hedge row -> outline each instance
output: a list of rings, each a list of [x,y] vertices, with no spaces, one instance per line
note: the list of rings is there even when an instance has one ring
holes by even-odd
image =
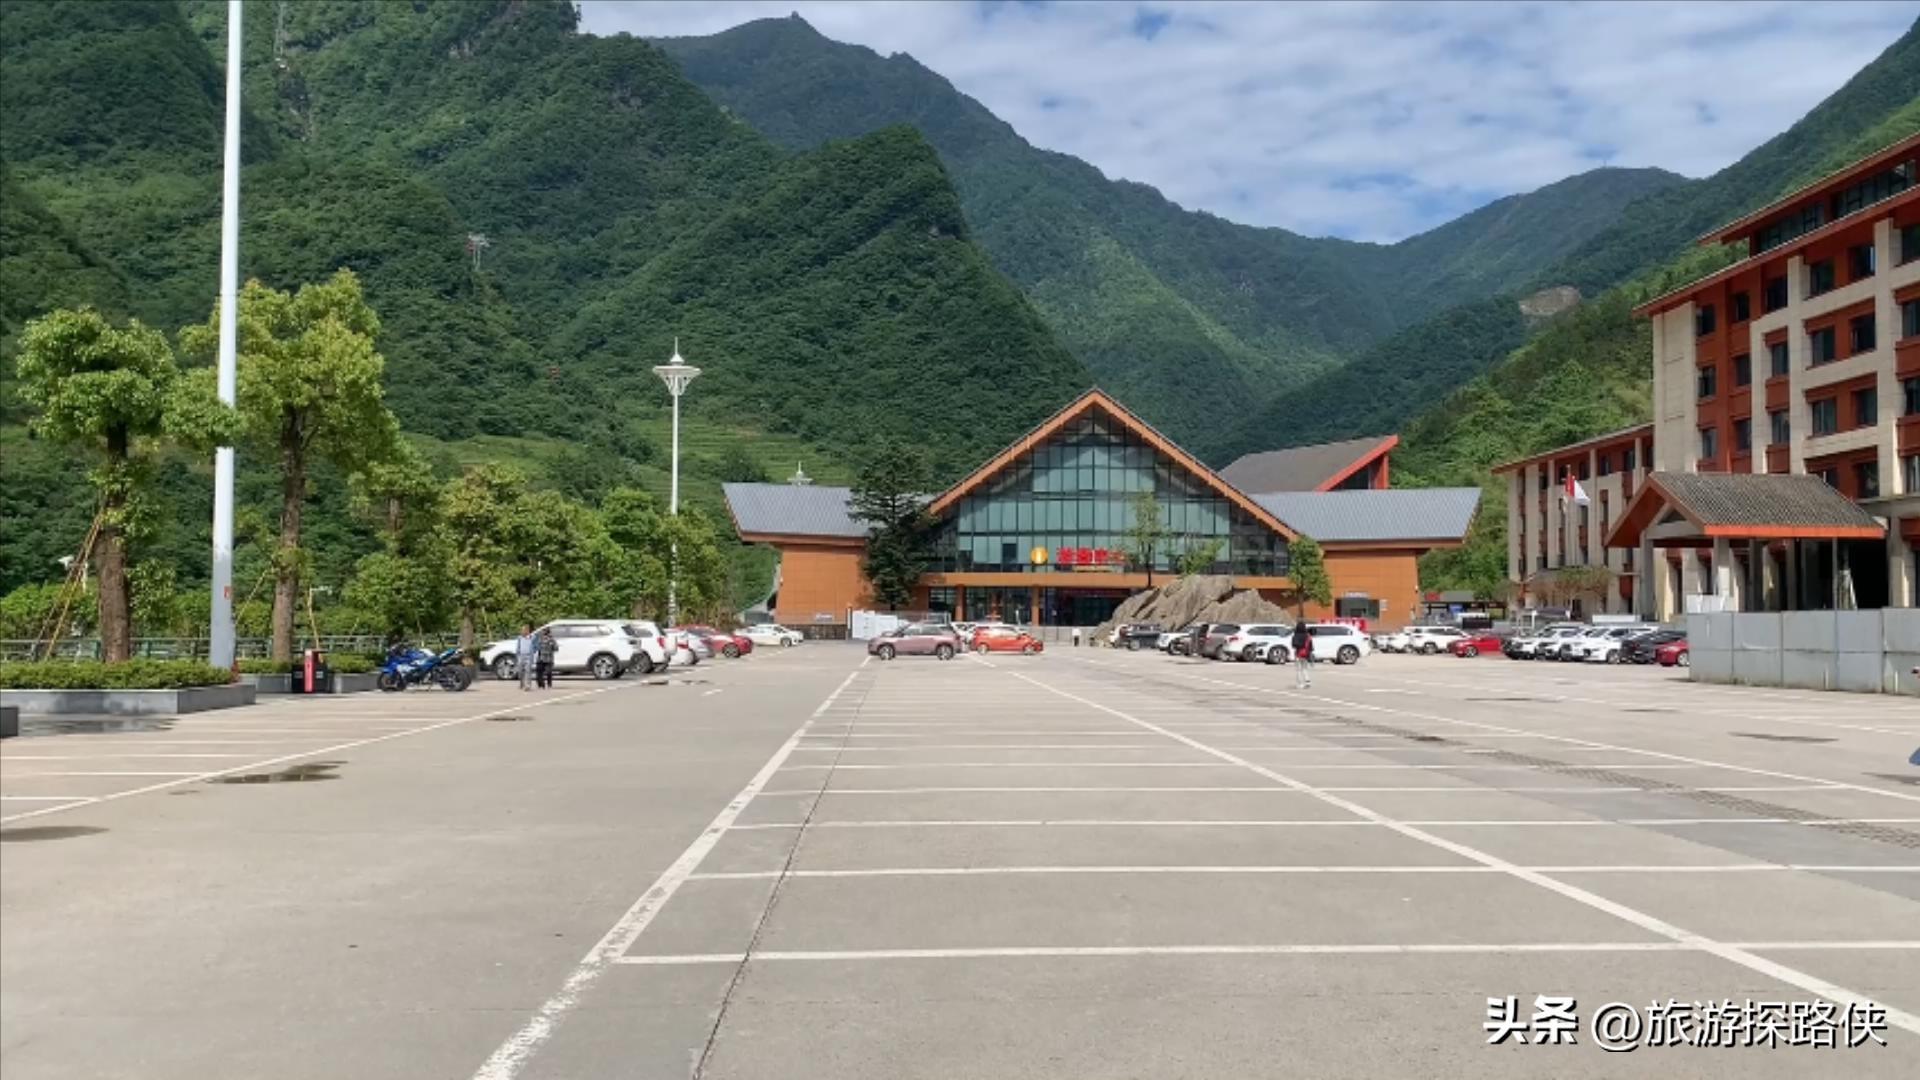
[[[361,654],[342,653],[327,655],[327,664],[335,674],[358,674],[372,672],[380,666],[373,658]],[[286,674],[301,668],[301,661],[275,661],[263,658],[243,658],[238,661],[238,671],[243,674]]]
[[[0,664],[0,689],[39,689],[62,690],[102,689],[169,689],[223,685],[232,681],[231,673],[199,661],[135,659],[124,663],[108,664],[96,661],[55,661]]]

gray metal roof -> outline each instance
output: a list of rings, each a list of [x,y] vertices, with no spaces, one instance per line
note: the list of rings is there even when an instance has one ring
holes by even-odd
[[[845,487],[764,483],[725,483],[723,489],[730,513],[739,533],[842,538],[861,538],[867,535],[868,525],[852,517],[849,507],[850,489]]]
[[[1363,458],[1371,456],[1393,440],[1395,436],[1378,436],[1246,454],[1219,471],[1218,475],[1242,492],[1254,493],[1314,491]]]
[[[1321,542],[1377,542],[1464,539],[1482,495],[1480,488],[1435,488],[1314,492],[1283,492],[1254,495],[1254,500],[1295,530]]]

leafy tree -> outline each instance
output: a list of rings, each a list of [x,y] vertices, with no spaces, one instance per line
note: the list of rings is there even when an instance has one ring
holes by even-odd
[[[463,649],[474,645],[476,624],[487,612],[503,610],[514,601],[515,593],[507,538],[512,508],[526,488],[523,475],[499,466],[488,465],[471,469],[449,488],[444,499],[440,532],[447,560],[446,569],[449,598],[459,617],[459,644]]]
[[[1123,547],[1128,565],[1146,570],[1148,587],[1152,588],[1152,576],[1155,563],[1161,550],[1168,543],[1169,533],[1161,507],[1152,492],[1140,492],[1130,500],[1130,523],[1124,533]]]
[[[873,588],[875,599],[893,611],[910,604],[913,588],[930,559],[929,518],[924,509],[927,492],[933,487],[931,463],[917,445],[886,442],[871,451],[851,490],[849,502],[853,517],[869,524],[863,572]]]
[[[246,437],[260,452],[275,455],[281,475],[279,534],[274,558],[275,578],[271,659],[290,660],[299,587],[309,561],[301,546],[302,522],[312,465],[321,459],[349,472],[394,455],[398,425],[384,403],[382,384],[383,359],[373,345],[381,325],[352,271],[342,269],[324,283],[304,285],[293,295],[250,280],[240,296],[238,411]],[[210,354],[218,343],[218,311],[205,324],[182,330],[182,344],[195,353]]]
[[[611,586],[635,618],[664,610],[667,597],[667,580],[672,536],[668,519],[651,494],[634,488],[616,488],[601,502],[600,513],[610,538],[620,552]]]
[[[1225,539],[1218,537],[1211,537],[1204,539],[1189,537],[1178,558],[1178,570],[1183,576],[1207,573],[1212,568],[1225,544]]]
[[[767,483],[771,479],[763,465],[738,441],[730,445],[719,461],[717,470],[720,481],[733,483]]]
[[[1290,575],[1294,582],[1300,617],[1304,619],[1306,602],[1310,601],[1322,607],[1332,605],[1332,585],[1324,564],[1323,550],[1315,540],[1303,535],[1289,542]]]
[[[111,663],[128,660],[131,650],[132,612],[127,573],[127,540],[143,528],[136,496],[148,462],[137,442],[162,435],[168,396],[179,371],[165,337],[135,321],[117,329],[91,309],[57,311],[27,324],[17,365],[21,397],[37,411],[36,428],[49,438],[84,449],[99,460],[92,476],[100,500],[99,525],[95,542],[99,580],[99,624],[104,659]]]

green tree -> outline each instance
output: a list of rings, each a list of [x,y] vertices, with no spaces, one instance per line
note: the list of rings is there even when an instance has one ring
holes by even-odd
[[[1225,539],[1220,537],[1199,538],[1189,537],[1177,559],[1177,570],[1182,576],[1206,573],[1212,568],[1225,544]]]
[[[717,470],[718,477],[722,482],[735,483],[765,483],[771,480],[766,468],[739,442],[733,442],[719,460]]]
[[[99,581],[99,629],[105,661],[127,661],[131,650],[132,612],[127,563],[127,541],[142,529],[138,492],[148,465],[138,442],[162,435],[169,393],[179,373],[176,360],[163,335],[135,321],[116,329],[92,309],[59,310],[27,324],[17,364],[21,397],[36,410],[35,427],[50,439],[86,450],[99,461],[91,477],[99,495],[100,510],[95,544]]]
[[[1323,549],[1314,539],[1303,535],[1296,538],[1289,543],[1290,565],[1290,576],[1293,580],[1298,601],[1300,617],[1304,619],[1306,602],[1310,601],[1322,607],[1330,606],[1333,600],[1331,582],[1325,567]]]
[[[669,521],[651,494],[634,488],[616,488],[601,503],[600,514],[609,536],[619,551],[611,587],[624,602],[633,617],[644,617],[664,610],[667,592],[666,583],[671,541]]]
[[[869,525],[863,572],[873,588],[875,599],[893,611],[910,604],[913,588],[930,559],[929,531],[931,522],[925,511],[926,493],[933,487],[931,464],[918,446],[887,442],[870,451],[866,463],[860,468],[848,502],[853,516]]]
[[[281,477],[281,508],[276,551],[271,655],[274,660],[290,660],[299,586],[308,562],[300,541],[311,466],[322,459],[349,473],[394,455],[398,426],[385,404],[382,383],[384,361],[373,345],[380,325],[352,271],[342,269],[323,283],[304,285],[293,295],[250,280],[239,301],[238,412],[248,440],[262,452],[275,455]],[[194,353],[211,353],[218,340],[218,311],[205,324],[182,331],[182,343]]]
[[[459,618],[459,645],[464,648],[474,645],[476,623],[489,612],[501,611],[513,602],[515,594],[506,538],[513,506],[526,488],[523,475],[495,464],[473,468],[448,488],[442,505],[441,540],[444,546],[449,599]]]
[[[1169,533],[1161,506],[1152,492],[1140,492],[1130,500],[1131,518],[1123,539],[1125,556],[1129,565],[1136,569],[1145,569],[1147,576],[1147,586],[1152,588],[1152,576],[1155,563],[1161,550],[1168,543]]]

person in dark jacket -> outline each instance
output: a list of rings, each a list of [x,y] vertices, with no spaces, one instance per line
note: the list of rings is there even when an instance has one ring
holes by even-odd
[[[557,643],[550,628],[543,628],[539,634],[535,645],[536,667],[535,665],[536,683],[539,688],[551,688],[553,684],[553,671],[554,661],[557,650]]]
[[[1297,623],[1293,629],[1290,641],[1290,645],[1295,665],[1297,689],[1307,689],[1312,687],[1313,638],[1306,623],[1302,621]]]

